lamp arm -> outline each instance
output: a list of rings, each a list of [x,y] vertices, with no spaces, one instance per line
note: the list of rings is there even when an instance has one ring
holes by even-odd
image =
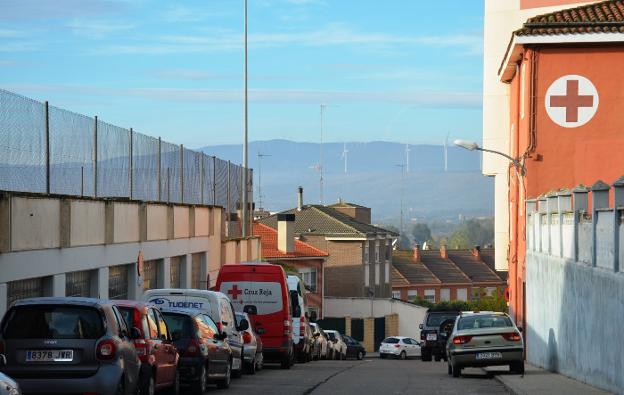
[[[485,152],[487,152],[499,155],[504,157],[510,160],[514,165],[515,166],[520,169],[521,173],[523,176],[526,174],[526,170],[525,166],[521,163],[519,159],[514,158],[504,153],[498,151],[487,149],[481,147],[477,147],[476,149]]]

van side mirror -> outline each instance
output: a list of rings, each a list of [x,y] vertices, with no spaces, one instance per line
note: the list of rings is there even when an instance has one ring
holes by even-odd
[[[238,329],[240,331],[246,331],[249,327],[249,323],[247,319],[243,318],[242,318],[239,324]]]

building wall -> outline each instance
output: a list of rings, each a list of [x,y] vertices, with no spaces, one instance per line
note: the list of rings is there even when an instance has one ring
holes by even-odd
[[[312,268],[316,269],[316,292],[307,291],[306,298],[307,306],[317,308],[319,312],[318,319],[324,318],[323,303],[324,270],[323,265],[324,259],[320,258],[315,259],[303,259],[299,260],[279,259],[277,260],[269,259],[269,262],[276,263],[282,263],[291,267],[296,271],[305,268]]]

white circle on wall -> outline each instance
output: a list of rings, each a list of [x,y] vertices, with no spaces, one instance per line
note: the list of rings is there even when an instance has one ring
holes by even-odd
[[[565,75],[554,81],[549,87],[545,96],[545,108],[551,120],[562,127],[571,128],[582,126],[591,120],[597,111],[599,103],[599,98],[598,91],[590,80],[582,76],[576,75]]]

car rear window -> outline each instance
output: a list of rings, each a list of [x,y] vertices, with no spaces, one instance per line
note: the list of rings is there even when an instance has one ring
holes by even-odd
[[[119,307],[118,305],[118,310],[119,310],[129,329],[136,325],[134,325],[134,310],[133,308],[123,307]]]
[[[103,336],[105,332],[100,313],[95,308],[76,306],[20,306],[13,309],[9,312],[3,330],[3,338],[9,339],[97,339]]]
[[[387,339],[383,340],[383,343],[392,344],[398,344],[400,339],[391,337],[389,338],[385,338]]]
[[[429,314],[428,318],[427,319],[426,326],[431,327],[438,327],[445,321],[449,319],[453,319],[453,320],[457,317],[458,313],[438,313],[436,314]]]
[[[479,315],[477,316],[471,316],[461,317],[458,323],[458,330],[474,329],[491,328],[501,328],[514,326],[510,319],[506,316],[500,315]]]
[[[188,339],[194,337],[193,331],[194,327],[190,316],[182,314],[168,313],[164,312],[163,315],[165,321],[169,329],[171,336],[175,339],[181,339],[185,338]]]

